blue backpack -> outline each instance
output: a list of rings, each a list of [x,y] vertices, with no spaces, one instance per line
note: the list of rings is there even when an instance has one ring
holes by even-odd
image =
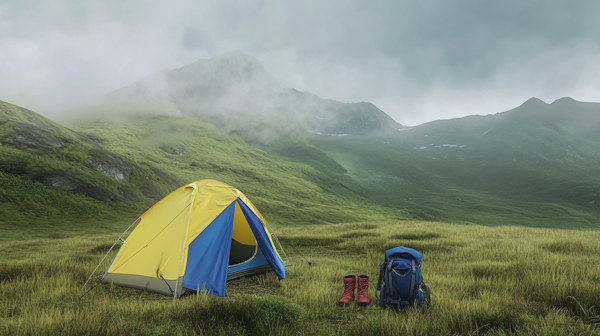
[[[385,261],[381,265],[379,277],[377,285],[377,291],[380,291],[379,297],[380,307],[399,309],[412,306],[421,307],[430,307],[430,298],[431,292],[429,287],[424,284],[420,268],[420,264],[422,259],[422,254],[411,248],[401,246],[387,250],[385,253]]]

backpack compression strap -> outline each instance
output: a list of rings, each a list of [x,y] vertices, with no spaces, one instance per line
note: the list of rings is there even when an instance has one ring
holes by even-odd
[[[410,302],[413,300],[415,292],[416,292],[415,288],[416,276],[416,272],[415,261],[416,260],[412,259],[412,266],[411,270],[412,270],[411,284],[410,288],[408,301]]]
[[[380,269],[379,277],[377,283],[376,291],[381,291],[382,280],[384,279],[384,273],[387,262],[385,262],[381,264]]]

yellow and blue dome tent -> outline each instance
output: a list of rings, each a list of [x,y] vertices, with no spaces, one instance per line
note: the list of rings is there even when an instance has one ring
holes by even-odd
[[[213,180],[201,180],[181,187],[164,198],[147,211],[130,226],[138,225],[125,240],[121,239],[129,229],[114,243],[123,242],[121,246],[98,282],[146,290],[167,295],[173,295],[175,299],[188,291],[204,291],[219,296],[224,296],[226,281],[243,276],[261,273],[273,270],[281,281],[285,276],[285,266],[275,247],[274,241],[279,242],[270,227],[256,207],[238,190],[224,183]],[[93,278],[95,270],[87,281]]]

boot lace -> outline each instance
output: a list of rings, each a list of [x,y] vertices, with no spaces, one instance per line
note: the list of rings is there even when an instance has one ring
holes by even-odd
[[[361,293],[362,294],[366,294],[367,290],[368,290],[368,286],[367,282],[365,282],[361,281],[360,283],[359,281],[359,290]]]
[[[345,283],[344,290],[344,296],[347,297],[351,297],[353,293],[352,283]]]

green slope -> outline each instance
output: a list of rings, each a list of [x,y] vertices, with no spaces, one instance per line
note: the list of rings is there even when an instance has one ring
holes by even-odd
[[[598,104],[589,104],[563,99],[549,105],[533,98],[519,108],[492,116],[475,116],[444,121],[437,121],[400,132],[397,136],[385,138],[335,137],[314,137],[313,143],[336,159],[354,179],[361,182],[367,196],[383,205],[407,209],[425,219],[466,221],[490,225],[515,224],[520,225],[569,228],[600,228],[600,176],[597,169],[600,158],[600,108]]]
[[[2,239],[80,234],[105,232],[124,227],[162,197],[183,184],[206,178],[221,180],[238,188],[247,194],[273,224],[286,225],[350,222],[408,218],[410,214],[399,209],[386,209],[361,195],[360,186],[345,174],[342,167],[317,148],[310,148],[316,168],[299,160],[293,160],[281,155],[273,155],[248,144],[235,135],[195,118],[157,117],[133,117],[115,122],[100,122],[77,125],[71,130],[33,112],[4,102],[0,103],[0,228],[4,234]]]
[[[316,168],[299,160],[291,161],[283,156],[273,155],[250,145],[235,135],[231,135],[219,128],[195,118],[183,117],[137,117],[115,123],[105,122],[78,125],[74,128],[83,134],[89,134],[102,139],[103,146],[138,163],[150,163],[163,170],[168,171],[183,183],[209,178],[225,182],[243,191],[272,222],[283,225],[328,222],[334,223],[367,220],[381,220],[385,218],[407,218],[407,213],[396,209],[385,209],[362,197],[358,185],[341,171],[341,167],[320,150],[313,148],[314,160],[320,165]]]
[[[82,231],[99,232],[112,232],[113,224],[119,225],[134,220],[135,216],[169,191],[176,183],[165,174],[149,165],[140,165],[106,149],[95,138],[82,135],[26,109],[0,101],[0,228],[3,232],[2,239],[9,239],[16,236],[31,237],[73,233]]]

